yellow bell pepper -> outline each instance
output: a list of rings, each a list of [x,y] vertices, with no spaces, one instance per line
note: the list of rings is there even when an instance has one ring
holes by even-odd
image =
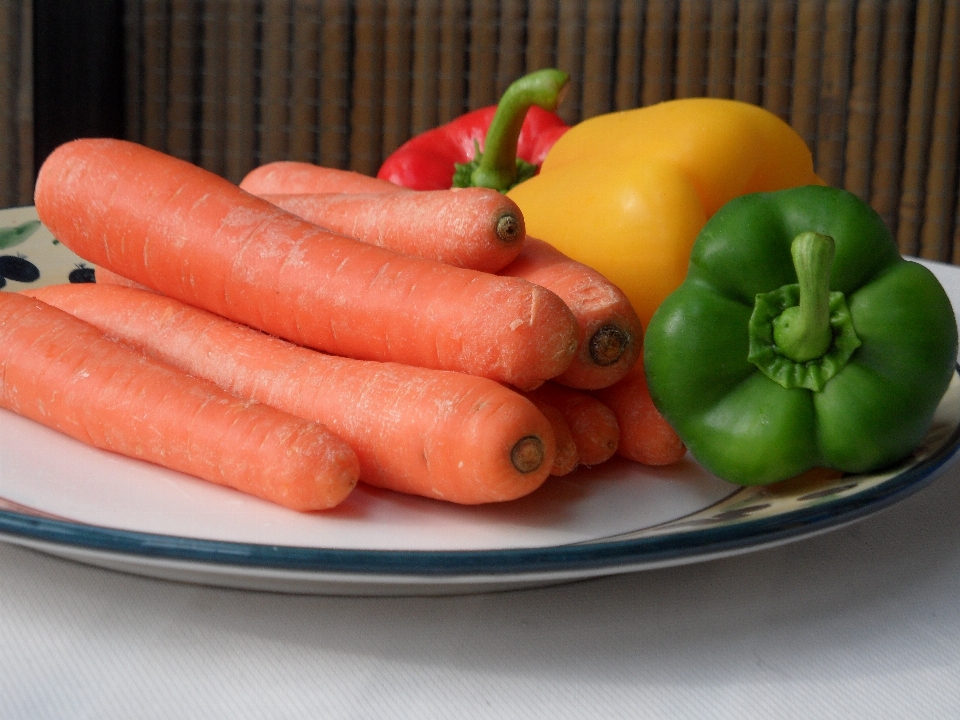
[[[693,241],[705,223],[725,202],[743,194],[823,183],[814,173],[811,153],[800,136],[774,114],[751,104],[725,99],[697,98],[670,101],[647,107],[597,116],[574,126],[561,137],[546,156],[539,174],[507,192],[523,211],[527,233],[550,243],[566,254],[598,270],[627,293],[645,328],[657,307],[684,280]]]

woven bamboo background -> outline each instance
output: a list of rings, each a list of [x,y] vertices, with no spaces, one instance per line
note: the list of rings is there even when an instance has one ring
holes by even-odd
[[[125,0],[126,56],[126,135],[132,139],[188,159],[236,181],[257,164],[277,159],[297,159],[374,173],[384,157],[408,137],[474,108],[493,103],[508,83],[526,71],[553,65],[571,73],[575,82],[560,113],[570,122],[613,110],[641,106],[676,97],[704,95],[742,99],[764,106],[790,123],[813,149],[817,171],[828,183],[848,188],[869,201],[888,222],[904,253],[960,263],[958,140],[960,136],[960,0]],[[24,49],[28,31],[13,32],[15,8],[0,24],[0,101],[4,186],[22,190],[25,167],[21,162],[19,182],[8,183],[13,159],[30,142],[23,115],[30,109],[17,78],[28,69],[29,55]],[[21,100],[12,112],[5,99],[15,94]]]
[[[32,35],[32,6],[30,0],[16,2],[0,2],[0,208],[30,203],[34,177],[33,140]]]

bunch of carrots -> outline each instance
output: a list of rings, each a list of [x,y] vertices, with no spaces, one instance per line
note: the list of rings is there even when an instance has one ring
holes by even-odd
[[[353,172],[285,161],[256,169],[238,186],[191,164],[127,141],[84,138],[59,147],[40,169],[34,200],[40,218],[60,242],[97,267],[97,284],[62,285],[0,295],[0,405],[95,446],[169,467],[303,512],[335,507],[360,480],[373,485],[463,504],[499,502],[527,495],[552,476],[619,455],[651,465],[673,463],[685,448],[650,402],[641,366],[642,327],[624,294],[597,273],[527,235],[516,204],[493,190],[412,191]]]

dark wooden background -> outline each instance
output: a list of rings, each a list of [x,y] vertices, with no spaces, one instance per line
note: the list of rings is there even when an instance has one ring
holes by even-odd
[[[286,157],[374,173],[384,157],[408,137],[473,108],[493,103],[509,81],[536,67],[559,66],[574,76],[573,90],[561,111],[569,122],[612,110],[642,106],[675,97],[702,95],[737,98],[762,105],[791,123],[812,148],[819,175],[866,198],[893,228],[903,253],[960,262],[958,227],[958,139],[960,135],[960,0],[71,0],[0,1],[0,199],[3,205],[28,204],[35,169],[54,146],[73,137],[100,135],[126,137],[179,156],[235,180],[257,164]]]

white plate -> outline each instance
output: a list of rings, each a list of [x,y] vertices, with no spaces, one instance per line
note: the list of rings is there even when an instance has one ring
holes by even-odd
[[[495,506],[461,507],[361,486],[342,506],[329,513],[299,514],[203,481],[91,448],[7,411],[0,411],[0,539],[74,560],[158,578],[260,590],[331,594],[442,594],[533,586],[698,561],[753,550],[816,534],[877,512],[928,483],[954,455],[960,443],[960,379],[955,377],[924,443],[908,461],[886,473],[866,476],[803,478],[767,487],[738,489],[710,475],[689,458],[669,468],[655,469],[619,460],[550,481],[528,498]],[[44,226],[16,237],[5,231],[36,219],[33,207],[0,211],[0,270],[13,267],[4,289],[90,279],[90,267],[54,240]],[[30,283],[30,266],[36,267],[40,276]]]

